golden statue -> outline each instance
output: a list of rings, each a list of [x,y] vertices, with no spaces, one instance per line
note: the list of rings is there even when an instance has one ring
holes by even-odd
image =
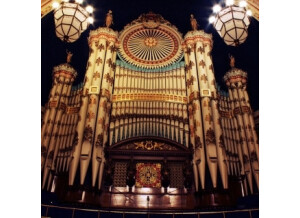
[[[231,55],[229,55],[230,61],[230,65],[232,68],[235,67],[235,58]]]
[[[191,26],[194,31],[197,30],[198,26],[197,20],[195,19],[193,14],[190,15],[190,20]]]
[[[113,17],[112,12],[110,9],[106,15],[105,21],[105,25],[108,29],[113,23]]]
[[[73,55],[73,53],[69,52],[71,51],[66,50],[67,56],[67,63],[70,63],[71,61],[71,59]]]

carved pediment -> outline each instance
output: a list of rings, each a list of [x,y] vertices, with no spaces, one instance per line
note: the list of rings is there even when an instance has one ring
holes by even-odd
[[[117,149],[134,150],[138,150],[159,151],[159,150],[164,151],[178,151],[179,149],[166,143],[149,140],[142,140],[144,141],[139,141],[130,143],[128,144],[122,145]]]
[[[141,137],[137,138],[133,138],[116,143],[116,144],[109,147],[108,150],[113,151],[119,150],[122,151],[133,151],[140,152],[138,151],[147,152],[161,152],[190,152],[188,148],[174,141],[168,140],[162,138],[152,137],[142,138],[144,137]]]

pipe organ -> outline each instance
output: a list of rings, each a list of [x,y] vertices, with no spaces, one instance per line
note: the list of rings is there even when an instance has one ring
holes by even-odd
[[[183,128],[187,122],[187,111],[186,107],[187,101],[184,68],[184,62],[179,62],[171,67],[154,70],[147,70],[129,65],[117,59],[116,68],[114,90],[112,98],[112,111],[110,123],[110,146],[118,142],[132,137],[147,136],[154,136],[167,138],[188,147],[188,141],[189,130]]]
[[[247,73],[234,67],[234,60],[231,60],[232,69],[225,74],[224,79],[229,92],[222,91],[216,82],[211,54],[213,47],[212,36],[201,30],[190,31],[183,37],[174,26],[159,15],[151,13],[141,15],[137,20],[129,24],[119,33],[107,27],[101,27],[90,32],[88,40],[90,52],[83,84],[71,87],[77,73],[68,63],[53,68],[53,85],[51,90],[42,125],[42,188],[49,191],[55,177],[67,176],[67,185],[71,187],[84,187],[89,186],[96,190],[106,190],[105,187],[117,185],[140,188],[144,187],[167,188],[173,184],[182,189],[188,189],[186,193],[221,190],[228,190],[234,181],[239,181],[243,190],[241,195],[253,194],[258,188],[258,139],[255,131],[249,98],[246,88]],[[147,171],[150,177],[145,177]],[[150,180],[156,182],[151,184]]]

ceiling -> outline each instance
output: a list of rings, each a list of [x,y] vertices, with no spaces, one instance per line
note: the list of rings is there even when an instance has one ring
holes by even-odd
[[[258,84],[259,80],[259,33],[258,10],[258,0],[248,0],[248,3],[253,11],[256,19],[251,19],[251,23],[248,30],[249,35],[246,42],[237,47],[227,46],[212,26],[208,24],[208,18],[212,12],[212,6],[219,1],[205,0],[187,0],[183,1],[177,0],[151,0],[146,1],[140,0],[86,0],[86,2],[94,7],[94,17],[95,21],[81,36],[75,43],[66,43],[61,41],[55,35],[53,14],[48,6],[51,5],[52,0],[42,0],[41,40],[41,59],[42,63],[41,90],[42,94],[41,103],[43,106],[47,102],[52,83],[52,70],[54,66],[66,62],[66,48],[74,54],[72,60],[71,64],[78,72],[78,76],[74,84],[80,83],[84,77],[89,50],[87,40],[90,31],[104,25],[104,19],[108,10],[113,10],[114,24],[111,28],[120,32],[125,25],[138,18],[142,13],[146,13],[150,11],[160,14],[167,20],[178,28],[179,31],[184,35],[191,30],[190,23],[190,14],[194,14],[195,18],[198,20],[199,28],[208,33],[212,33],[214,42],[212,54],[215,74],[217,83],[226,91],[226,87],[222,79],[225,73],[230,69],[228,55],[230,54],[236,57],[236,67],[240,68],[248,73],[248,90],[253,110],[258,110],[259,88]]]

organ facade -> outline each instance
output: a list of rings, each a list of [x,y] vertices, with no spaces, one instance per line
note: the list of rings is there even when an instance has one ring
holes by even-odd
[[[223,76],[229,91],[222,91],[216,82],[211,54],[213,46],[212,36],[201,30],[193,29],[184,36],[170,23],[161,16],[150,12],[141,16],[129,24],[119,33],[108,27],[101,27],[90,32],[88,40],[90,51],[84,80],[80,85],[71,86],[78,72],[70,65],[70,55],[67,63],[53,68],[53,84],[44,115],[42,127],[42,189],[55,191],[63,201],[70,202],[91,204],[109,208],[193,209],[210,206],[232,206],[237,198],[258,192],[259,166],[258,168],[259,147],[248,94],[246,89],[247,73],[234,67],[234,58],[231,59],[231,69]]]

